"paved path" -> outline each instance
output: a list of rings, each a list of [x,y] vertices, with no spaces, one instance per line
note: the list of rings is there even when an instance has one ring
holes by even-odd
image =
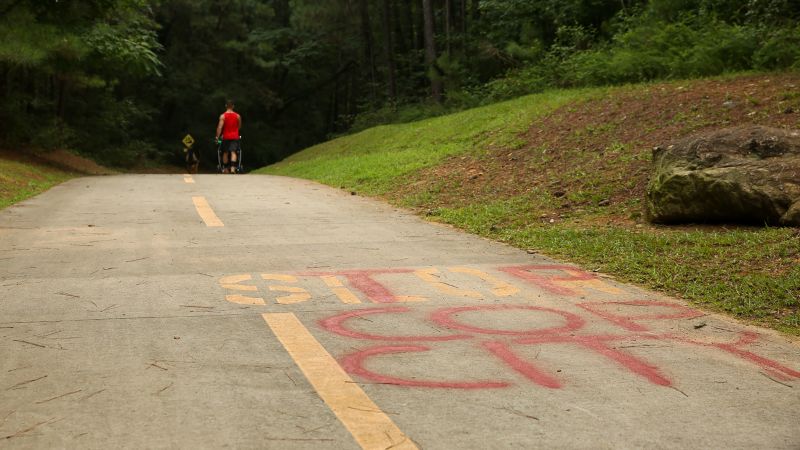
[[[782,336],[693,310],[678,301],[421,220],[383,204],[304,181],[266,176],[150,176],[79,178],[0,213],[0,448],[425,448],[800,448],[800,347]]]

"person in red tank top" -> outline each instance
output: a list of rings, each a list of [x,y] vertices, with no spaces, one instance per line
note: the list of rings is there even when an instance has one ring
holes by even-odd
[[[217,141],[222,139],[222,161],[223,165],[222,169],[223,173],[236,173],[238,165],[237,162],[238,152],[240,148],[240,137],[239,132],[242,122],[241,117],[238,113],[234,112],[234,103],[231,99],[226,102],[226,112],[220,116],[216,132]]]

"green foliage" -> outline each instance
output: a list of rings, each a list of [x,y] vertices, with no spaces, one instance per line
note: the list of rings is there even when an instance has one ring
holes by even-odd
[[[211,139],[225,100],[232,97],[243,115],[249,165],[268,164],[326,138],[384,123],[403,123],[558,87],[607,85],[657,79],[704,76],[751,69],[778,70],[800,66],[800,1],[792,0],[470,0],[450,3],[449,17],[444,2],[434,2],[436,56],[433,67],[426,63],[421,1],[389,0],[388,22],[383,21],[382,3],[365,0],[193,0],[101,0],[67,1],[8,0],[0,10],[0,141],[79,147],[81,152],[128,165],[136,155],[155,153],[128,149],[128,141],[146,141],[162,159],[178,155],[180,138],[187,132],[199,137],[198,148],[208,164],[216,159]],[[441,81],[445,90],[442,104],[431,103],[431,80]]]
[[[66,43],[71,43],[75,40],[60,34],[56,26],[48,24],[37,24],[35,16],[28,10],[20,8],[12,11],[2,18],[0,29],[0,62],[13,66],[29,68],[43,65],[48,58],[55,53],[59,45],[64,45],[66,38]]]
[[[782,69],[787,68],[800,69],[800,24],[792,28],[778,29],[769,33],[761,46],[753,53],[753,66],[760,69]]]
[[[160,70],[162,65],[156,53],[161,50],[161,45],[157,42],[155,32],[140,23],[128,23],[123,26],[113,26],[107,23],[96,24],[84,37],[85,41],[92,49],[100,55],[103,60],[104,64],[113,65],[117,70],[122,69],[126,74],[143,75],[161,75]]]
[[[673,23],[659,23],[649,26],[640,26],[618,36],[614,43],[602,49],[578,53],[563,61],[564,75],[561,82],[566,85],[583,85],[612,84],[668,78],[685,78],[715,75],[731,71],[745,70],[752,67],[752,59],[757,47],[756,32],[753,28],[728,24],[714,20],[703,21],[693,18]]]
[[[30,142],[34,148],[69,148],[75,145],[78,141],[75,130],[60,120],[54,119],[44,124],[40,124],[35,130]]]
[[[433,108],[413,98],[392,109],[374,107],[357,115],[354,124],[357,131],[368,125],[405,122],[408,117],[428,117],[554,88],[621,84],[653,80],[701,77],[755,69],[781,70],[800,66],[800,42],[797,21],[800,17],[800,3],[796,0],[681,0],[619,1],[484,0],[480,2],[481,19],[465,52],[444,56],[439,62],[447,95],[442,107]]]
[[[154,24],[146,0],[110,0],[83,2],[56,2],[52,4],[24,0],[13,3],[0,19],[0,71],[3,75],[0,93],[0,119],[5,125],[0,133],[0,138],[14,145],[21,143],[45,148],[72,147],[96,156],[136,136],[145,136],[133,121],[149,122],[149,115],[141,115],[143,100],[124,95],[124,91],[143,77],[157,76],[160,65],[157,55],[161,48],[156,39]]]
[[[745,6],[726,0],[654,0],[641,7],[638,11],[620,11],[608,26],[617,30],[609,40],[603,40],[581,25],[566,25],[556,28],[552,35],[552,43],[546,51],[526,53],[519,50],[520,44],[508,44],[508,54],[529,62],[522,67],[513,68],[503,77],[490,81],[480,88],[487,99],[498,100],[540,91],[556,86],[591,86],[630,83],[650,80],[701,77],[754,69],[784,69],[800,67],[800,27],[785,18],[798,17],[789,1],[751,1]]]

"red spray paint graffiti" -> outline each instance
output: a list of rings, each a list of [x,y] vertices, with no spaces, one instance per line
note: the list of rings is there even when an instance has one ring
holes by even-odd
[[[700,312],[684,306],[665,302],[651,302],[635,300],[624,302],[600,302],[579,304],[584,310],[625,330],[626,334],[577,334],[586,326],[586,320],[576,314],[558,309],[523,305],[489,305],[443,308],[433,311],[428,318],[430,322],[454,331],[470,333],[439,336],[400,336],[380,335],[356,331],[345,325],[349,319],[377,314],[408,314],[412,312],[409,308],[381,308],[367,309],[339,314],[320,321],[323,328],[333,333],[355,339],[387,342],[351,353],[342,359],[342,365],[349,373],[374,382],[409,387],[464,389],[482,389],[507,387],[513,385],[512,381],[496,380],[470,381],[447,381],[406,379],[366,369],[368,359],[402,353],[432,351],[431,347],[410,344],[416,342],[435,342],[463,340],[488,335],[511,338],[510,342],[494,339],[477,343],[478,347],[504,364],[510,369],[536,385],[551,389],[563,388],[563,381],[548,373],[533,362],[522,358],[514,346],[573,345],[603,357],[628,372],[658,386],[671,386],[672,382],[660,367],[611,345],[616,342],[644,340],[671,341],[691,345],[717,349],[762,368],[783,379],[800,378],[800,373],[773,360],[756,354],[744,348],[757,340],[757,334],[746,332],[735,342],[705,342],[670,334],[659,334],[652,332],[638,321],[675,319],[700,316]],[[478,312],[484,315],[495,311],[528,311],[557,317],[565,323],[559,326],[518,331],[479,327],[458,321],[457,315],[461,313]],[[672,309],[675,313],[625,315],[609,313],[609,309],[622,306],[652,307]],[[404,342],[404,345],[390,345],[391,342]]]
[[[345,356],[341,361],[342,367],[350,373],[375,382],[380,383],[411,387],[445,388],[456,389],[479,389],[502,388],[510,386],[510,383],[502,381],[472,381],[466,382],[438,381],[414,379],[404,379],[376,373],[365,368],[365,360],[371,357],[397,353],[418,352],[426,352],[432,350],[428,347],[419,345],[406,345],[404,346],[374,346]]]
[[[569,377],[553,373],[540,362],[525,356],[531,347],[568,346],[600,357],[618,369],[658,386],[671,386],[668,370],[623,349],[622,342],[642,340],[666,342],[714,351],[762,369],[772,377],[781,380],[800,379],[800,372],[752,351],[759,335],[751,332],[741,332],[730,342],[707,341],[687,335],[660,332],[653,325],[661,321],[698,318],[704,313],[676,303],[640,299],[574,302],[570,297],[602,299],[608,296],[618,299],[625,291],[573,266],[546,264],[505,267],[497,270],[531,286],[535,290],[547,293],[565,305],[561,308],[507,304],[488,304],[440,308],[432,311],[424,319],[425,323],[446,331],[432,335],[407,335],[400,329],[389,333],[359,331],[355,319],[377,318],[382,315],[398,318],[416,317],[413,309],[391,305],[345,312],[320,320],[320,326],[334,334],[354,340],[372,342],[373,346],[356,350],[342,359],[342,364],[348,372],[371,381],[410,387],[465,389],[483,389],[508,387],[521,378],[549,390],[562,388]],[[350,270],[288,274],[262,274],[260,279],[280,281],[291,285],[268,285],[268,291],[292,294],[276,298],[274,302],[285,306],[312,299],[312,288],[305,289],[295,285],[300,277],[320,277],[342,302],[359,303],[363,300],[381,304],[426,300],[422,297],[398,295],[391,286],[401,281],[398,276],[412,276],[445,296],[482,300],[513,297],[523,291],[507,282],[478,270],[458,267],[448,270],[453,274],[471,274],[470,283],[480,280],[484,285],[478,289],[489,295],[482,295],[473,286],[456,286],[441,280],[437,268],[414,269],[409,268]],[[367,369],[373,360],[385,361],[402,354],[415,353],[432,355],[443,345],[457,345],[467,344],[509,371],[509,380],[473,380],[463,381],[405,378]],[[534,314],[541,326],[525,329],[506,329],[491,326],[490,315],[509,313]],[[236,293],[258,291],[257,286],[241,283],[255,279],[251,274],[220,278],[221,286]],[[267,305],[266,296],[252,298],[236,294],[226,296],[230,302],[252,305]],[[586,330],[598,324],[615,327],[612,332],[600,333]],[[347,290],[337,277],[342,277],[362,298]],[[410,286],[408,277],[399,286]]]
[[[541,307],[522,305],[488,305],[484,306],[470,306],[447,308],[438,310],[432,314],[431,318],[434,322],[447,328],[481,334],[513,335],[514,336],[545,335],[572,332],[584,327],[585,321],[580,317],[574,314],[554,309]],[[458,322],[453,316],[459,313],[467,312],[492,311],[506,311],[509,310],[515,310],[540,311],[562,316],[566,322],[565,326],[542,329],[535,329],[524,331],[516,331],[481,328]]]
[[[535,285],[553,294],[570,296],[578,294],[574,290],[556,283],[561,282],[587,281],[596,279],[598,277],[571,266],[561,265],[529,265],[525,266],[501,267],[499,270]],[[567,275],[551,275],[541,274],[541,272],[551,272],[554,271],[569,274]]]
[[[672,303],[654,301],[638,300],[634,301],[606,302],[598,303],[587,302],[576,305],[588,311],[629,331],[641,332],[649,330],[635,321],[678,319],[686,319],[699,317],[704,315],[702,312],[680,305]],[[608,306],[630,306],[661,307],[676,310],[677,312],[673,314],[649,314],[633,316],[626,316],[608,313],[605,309]]]
[[[472,336],[466,335],[428,336],[387,336],[364,333],[353,330],[345,326],[347,320],[364,316],[378,314],[405,313],[412,311],[408,308],[404,307],[388,307],[386,308],[377,308],[357,310],[338,314],[320,321],[320,325],[327,330],[340,335],[357,339],[368,340],[379,340],[400,342],[441,341],[464,339],[468,339]]]
[[[302,273],[297,275],[302,276],[342,276],[346,278],[351,286],[362,293],[371,301],[375,303],[394,303],[399,301],[399,298],[389,289],[374,278],[375,275],[388,274],[402,274],[415,272],[413,269],[404,269],[382,269],[354,270],[330,272],[322,272]]]

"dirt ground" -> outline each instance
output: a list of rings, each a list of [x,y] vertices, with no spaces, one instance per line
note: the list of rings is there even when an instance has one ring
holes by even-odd
[[[92,160],[85,158],[62,149],[47,151],[35,151],[27,150],[18,152],[7,149],[0,149],[0,159],[48,165],[69,172],[91,175],[106,175],[116,173],[115,171],[100,165]]]
[[[36,150],[26,149],[20,153],[7,149],[0,149],[0,159],[43,164],[70,172],[87,175],[107,175],[120,173],[120,170],[109,168],[99,164],[94,161],[63,149],[49,150]],[[187,170],[183,167],[163,164],[155,165],[149,164],[147,165],[139,165],[122,171],[131,173],[152,174],[166,174],[183,173]]]

